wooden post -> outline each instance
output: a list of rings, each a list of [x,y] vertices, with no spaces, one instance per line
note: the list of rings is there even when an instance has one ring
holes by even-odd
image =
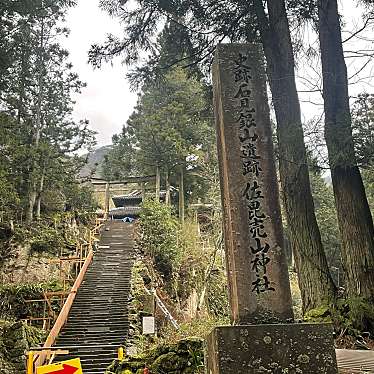
[[[27,353],[27,374],[33,374],[34,370],[34,352],[31,351]]]
[[[184,222],[185,216],[185,206],[184,187],[184,167],[183,164],[180,168],[179,188],[179,217],[180,221],[183,225]]]
[[[121,361],[125,358],[125,352],[123,347],[119,347],[118,350],[117,357],[118,355],[118,360]]]
[[[142,202],[144,202],[146,197],[145,182],[141,182],[141,190]]]
[[[110,185],[108,181],[105,186],[106,186],[105,191],[105,216],[107,220],[109,217],[110,199]]]

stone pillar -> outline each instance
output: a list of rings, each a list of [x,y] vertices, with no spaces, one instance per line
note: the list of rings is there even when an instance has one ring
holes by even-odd
[[[236,326],[216,327],[207,339],[207,374],[250,374],[267,373],[271,374],[294,373],[313,374],[317,373],[336,374],[337,370],[331,326],[307,324],[294,324],[280,209],[278,186],[276,175],[263,55],[260,45],[246,44],[218,45],[213,70],[214,102],[224,224],[224,234],[232,321]]]
[[[232,318],[236,324],[288,321],[293,319],[292,305],[286,257],[283,249],[284,243],[278,188],[273,151],[271,122],[269,112],[263,56],[260,47],[254,46],[233,44],[218,46],[213,72],[214,96],[223,211],[225,245],[228,264],[230,299]]]

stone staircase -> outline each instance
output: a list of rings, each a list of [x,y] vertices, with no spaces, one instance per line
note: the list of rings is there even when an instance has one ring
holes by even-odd
[[[119,221],[110,221],[103,228],[100,241],[92,262],[79,289],[70,312],[68,320],[58,338],[55,346],[69,350],[69,356],[58,356],[55,360],[56,362],[73,358],[80,357],[84,374],[104,373],[106,369],[117,356],[117,351],[120,346],[125,344],[128,333],[128,325],[127,304],[129,299],[131,270],[133,258],[133,225]]]

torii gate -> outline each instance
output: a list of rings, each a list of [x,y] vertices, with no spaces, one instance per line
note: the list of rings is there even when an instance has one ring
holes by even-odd
[[[144,201],[145,195],[145,182],[155,182],[155,192],[156,198],[160,196],[160,179],[155,175],[150,175],[148,176],[131,176],[124,178],[120,180],[112,181],[107,181],[103,179],[99,178],[92,177],[90,182],[94,185],[101,185],[105,186],[105,216],[107,217],[109,212],[110,200],[110,186],[115,185],[124,185],[134,183],[140,184],[142,193],[142,197]]]

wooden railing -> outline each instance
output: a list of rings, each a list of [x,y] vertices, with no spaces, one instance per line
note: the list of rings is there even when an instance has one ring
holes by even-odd
[[[88,247],[89,245],[89,251],[85,259],[83,264],[70,292],[67,297],[63,306],[40,352],[33,352],[32,363],[28,362],[28,371],[31,365],[33,369],[47,363],[50,359],[53,351],[52,347],[56,340],[61,330],[67,321],[69,314],[77,292],[83,281],[85,275],[93,259],[94,252],[93,251],[93,243],[98,240],[95,236],[99,234],[100,230],[104,223],[104,219],[96,219],[95,226],[91,231],[90,229]]]
[[[93,258],[93,250],[90,250],[82,268],[75,282],[55,323],[49,334],[43,347],[44,350],[39,355],[35,363],[36,367],[43,365],[50,354],[48,350],[55,342],[62,328],[65,324],[67,320],[74,300],[77,292],[82,282],[90,264]]]

